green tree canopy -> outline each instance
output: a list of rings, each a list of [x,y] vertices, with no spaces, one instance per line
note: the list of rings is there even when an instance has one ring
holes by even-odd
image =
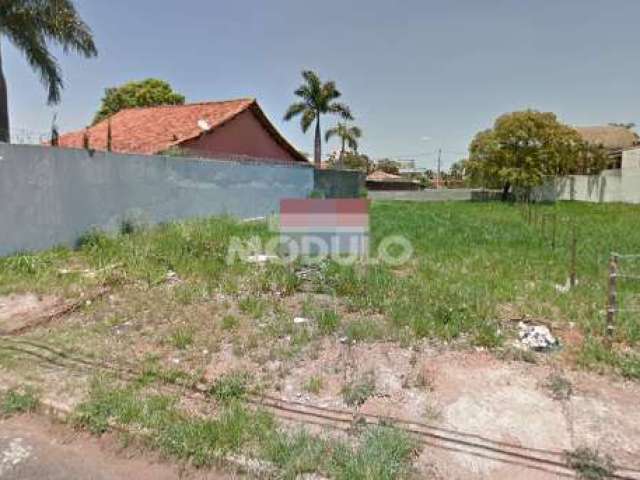
[[[73,2],[69,0],[1,0],[0,5],[0,38],[6,38],[23,54],[31,67],[39,76],[48,93],[48,103],[54,104],[59,102],[63,86],[62,73],[55,57],[50,50],[51,44],[60,46],[64,52],[73,51],[85,57],[97,56],[97,51],[90,28],[86,25],[76,10]],[[10,134],[7,88],[0,57],[0,141],[9,142]]]
[[[342,159],[334,154],[329,157],[328,162],[330,168],[336,168],[362,171],[369,174],[373,169],[373,163],[367,155],[347,151],[342,155]]]
[[[400,173],[400,165],[399,163],[389,159],[382,159],[376,162],[375,169],[383,171],[390,174],[397,175]]]
[[[547,113],[531,110],[526,110],[503,115],[496,120],[493,128],[478,133],[470,145],[470,156],[466,165],[467,169],[474,179],[488,187],[502,188],[506,197],[511,187],[518,187],[526,191],[543,183],[546,176],[559,176],[571,174],[594,174],[606,167],[606,156],[603,149],[586,144],[575,129],[561,123],[553,113]]]
[[[107,88],[103,97],[100,108],[94,118],[93,125],[123,109],[139,107],[149,107],[161,105],[181,105],[185,103],[185,97],[173,90],[170,84],[162,80],[150,78],[145,80],[136,82],[130,82],[118,87]]]

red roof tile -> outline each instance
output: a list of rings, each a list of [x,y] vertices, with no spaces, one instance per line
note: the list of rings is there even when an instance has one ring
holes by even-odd
[[[274,139],[301,161],[308,162],[305,158],[281,136],[262,111],[254,98],[224,101],[128,109],[119,112],[91,127],[88,130],[90,149],[107,151],[107,136],[109,120],[111,123],[112,151],[117,153],[140,154],[157,154],[219,128],[246,110],[252,109],[260,121]],[[86,130],[81,130],[62,135],[59,140],[59,146],[65,148],[83,148],[83,138]]]

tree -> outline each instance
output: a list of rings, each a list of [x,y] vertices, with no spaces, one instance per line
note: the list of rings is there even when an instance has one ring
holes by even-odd
[[[585,144],[576,130],[559,122],[553,113],[545,113],[532,110],[527,110],[503,115],[496,120],[493,128],[478,133],[470,145],[470,156],[466,167],[476,181],[481,180],[484,186],[503,188],[503,199],[507,198],[512,187],[517,187],[528,193],[534,187],[542,184],[545,177],[580,173],[589,174],[597,173],[606,166],[606,157],[603,149]]]
[[[150,78],[145,80],[136,82],[130,82],[118,87],[107,88],[99,110],[95,116],[93,122],[95,124],[112,115],[124,109],[140,107],[149,107],[163,105],[181,105],[185,103],[185,97],[173,90],[170,84],[162,80]]]
[[[43,84],[48,89],[48,104],[58,103],[64,86],[60,67],[55,58],[49,51],[49,43],[54,43],[62,47],[65,53],[71,50],[86,57],[97,56],[97,50],[93,40],[90,28],[85,24],[77,12],[71,0],[3,0],[0,4],[0,38],[5,37],[25,56],[32,69],[38,73]],[[10,142],[10,129],[8,107],[8,94],[6,82],[2,68],[2,60],[0,54],[0,142]]]
[[[284,120],[288,121],[297,116],[301,116],[301,130],[306,133],[310,126],[315,122],[314,161],[317,169],[321,167],[321,130],[320,117],[324,114],[335,114],[346,120],[354,120],[350,110],[345,104],[334,101],[342,96],[333,81],[322,83],[318,75],[312,71],[301,72],[305,82],[293,93],[302,100],[291,105],[285,114]]]
[[[336,127],[327,130],[325,136],[325,141],[328,142],[332,137],[337,136],[341,139],[341,147],[338,165],[339,165],[339,168],[343,168],[343,159],[346,149],[346,145],[350,148],[352,152],[357,153],[358,147],[358,140],[362,135],[361,129],[355,126],[349,127],[347,123],[339,122]]]
[[[389,159],[382,159],[376,162],[376,170],[380,170],[386,173],[397,175],[400,173],[400,165],[399,163]]]
[[[449,174],[452,178],[462,180],[465,174],[466,164],[466,160],[460,160],[453,163],[449,170]]]
[[[328,163],[331,168],[345,168],[351,170],[358,170],[366,173],[370,173],[374,170],[374,165],[367,155],[356,153],[358,152],[345,152],[341,160],[333,154],[329,157]]]
[[[627,129],[631,130],[635,128],[636,124],[631,122],[632,123],[620,123],[612,122],[607,125],[614,127],[618,127]]]

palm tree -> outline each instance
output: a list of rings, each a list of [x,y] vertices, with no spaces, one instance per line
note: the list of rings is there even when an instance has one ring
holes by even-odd
[[[303,71],[302,75],[305,81],[294,93],[303,100],[291,105],[283,118],[287,121],[301,114],[301,125],[302,131],[306,133],[310,126],[315,121],[314,163],[318,169],[321,164],[321,133],[320,116],[323,114],[336,114],[347,120],[352,120],[353,118],[349,108],[345,105],[334,101],[341,96],[341,94],[332,80],[323,84],[316,73],[312,71]]]
[[[0,38],[5,37],[19,50],[24,54],[29,64],[39,75],[42,82],[48,91],[48,104],[59,103],[63,86],[62,74],[56,59],[49,50],[48,41],[60,45],[65,52],[72,50],[88,58],[97,55],[97,52],[90,29],[79,16],[71,0],[1,0],[0,5]],[[2,69],[2,59],[0,53],[0,142],[10,142],[10,130],[8,110],[8,97],[6,81]]]
[[[353,152],[357,152],[358,146],[358,139],[362,136],[362,132],[360,128],[356,126],[350,126],[346,123],[338,122],[336,126],[326,131],[325,138],[327,142],[334,136],[338,136],[341,140],[341,147],[338,165],[339,165],[339,168],[343,168],[343,159],[345,151],[345,147],[348,146]]]

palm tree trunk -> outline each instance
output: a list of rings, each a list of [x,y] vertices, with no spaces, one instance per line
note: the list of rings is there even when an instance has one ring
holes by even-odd
[[[7,86],[2,67],[2,61],[1,50],[0,53],[0,142],[10,143],[10,128],[9,119]]]
[[[321,167],[321,137],[320,116],[318,113],[316,118],[315,137],[314,160],[315,168],[320,169]]]
[[[345,140],[346,139],[342,138],[342,142],[340,154],[339,159],[339,169],[344,169],[344,162],[345,144]]]

